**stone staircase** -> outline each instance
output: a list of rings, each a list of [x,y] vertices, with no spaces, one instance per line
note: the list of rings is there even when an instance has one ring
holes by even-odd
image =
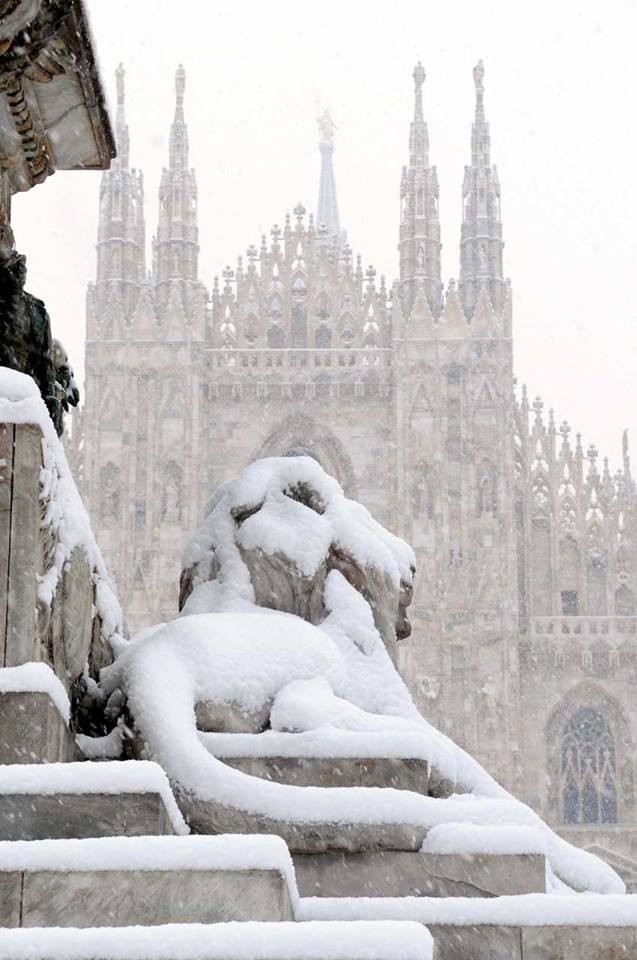
[[[187,958],[341,958],[345,960],[428,960],[612,960],[637,958],[635,926],[567,922],[569,901],[583,899],[594,907],[601,898],[547,897],[545,858],[538,854],[456,854],[419,851],[412,840],[392,849],[373,839],[377,825],[349,837],[347,850],[336,826],[312,825],[313,843],[306,840],[291,855],[284,837],[268,834],[190,835],[164,774],[157,765],[143,760],[46,762],[48,742],[64,742],[59,730],[28,763],[0,766],[0,958],[151,959],[155,957]],[[9,720],[3,731],[7,756],[13,756],[29,716],[46,717],[49,731],[65,719],[47,693],[0,692],[0,714]],[[380,772],[391,772],[392,785],[407,782],[413,791],[415,771],[428,783],[427,772],[396,757],[373,764],[367,758],[336,758],[333,762],[349,785],[358,770],[382,783]],[[307,787],[326,779],[327,759],[278,757],[274,763],[249,767],[251,773],[276,771],[277,780],[298,783],[299,769]],[[561,901],[563,922],[542,923],[542,904],[558,915]],[[532,922],[533,903],[541,924]]]
[[[44,691],[23,689],[0,692],[0,716],[3,720],[0,777],[0,957],[5,958],[129,958],[139,960],[161,957],[236,960],[241,957],[342,958],[346,960],[425,960],[432,956],[432,940],[423,925],[404,921],[374,922],[297,921],[299,898],[293,863],[284,839],[270,835],[190,835],[163,772],[156,764],[141,760],[101,762],[75,759],[79,754],[56,699]]]

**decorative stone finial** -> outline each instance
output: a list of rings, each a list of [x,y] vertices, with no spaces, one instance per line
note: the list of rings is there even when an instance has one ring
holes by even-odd
[[[480,120],[484,121],[484,86],[483,82],[484,76],[484,67],[481,59],[473,69],[473,75],[476,92],[476,121]]]
[[[477,95],[480,96],[484,91],[484,87],[483,82],[485,73],[484,68],[483,61],[480,59],[473,69],[473,76]]]
[[[116,78],[117,100],[118,106],[123,106],[125,97],[125,86],[124,82],[125,78],[125,71],[122,63],[120,63],[116,70]]]
[[[175,76],[175,90],[178,101],[182,101],[185,91],[185,84],[186,76],[184,67],[180,64],[177,69]]]
[[[422,88],[426,78],[426,73],[420,60],[414,69],[413,76],[415,87],[415,120],[422,120],[423,116],[422,97]]]

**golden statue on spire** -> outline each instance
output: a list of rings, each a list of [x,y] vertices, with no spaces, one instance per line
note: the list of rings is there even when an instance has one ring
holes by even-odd
[[[328,109],[319,109],[319,114],[317,118],[317,122],[319,127],[321,141],[333,142],[334,137],[334,133],[337,128]]]

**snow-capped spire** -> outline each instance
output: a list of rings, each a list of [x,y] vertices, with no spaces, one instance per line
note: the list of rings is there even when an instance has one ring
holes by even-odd
[[[426,76],[422,63],[418,62],[413,72],[414,86],[414,113],[410,128],[409,145],[409,167],[404,167],[400,186],[401,216],[399,239],[401,296],[405,315],[409,316],[413,306],[417,287],[422,288],[434,317],[438,317],[441,311],[442,287],[440,276],[440,258],[441,250],[438,208],[438,186],[436,168],[429,165],[429,146],[428,131],[423,112],[423,87]]]
[[[340,244],[341,236],[333,162],[334,144],[334,132],[336,127],[328,110],[323,109],[317,119],[319,130],[319,147],[321,158],[321,167],[317,213],[317,226],[320,231],[325,231],[328,239]]]
[[[198,259],[197,190],[194,170],[188,169],[188,133],[184,114],[185,70],[180,64],[175,75],[175,110],[169,138],[169,166],[163,169],[159,189],[160,212],[157,235],[154,244],[154,267],[157,304],[162,315],[169,299],[170,287],[176,283],[181,288],[186,316],[190,316],[192,309],[192,291],[198,283]]]
[[[145,232],[143,178],[141,172],[130,169],[130,148],[129,131],[125,114],[125,71],[120,63],[115,73],[117,100],[116,124],[117,156],[110,170],[105,171],[101,181],[98,232],[95,313],[96,321],[104,315],[106,306],[113,297],[121,305],[125,318],[130,318],[138,296],[139,288],[145,277]],[[105,327],[101,332],[106,336],[107,332]]]
[[[480,60],[473,70],[475,89],[475,110],[471,136],[471,166],[466,166],[462,191],[463,201],[463,215],[461,231],[460,278],[459,291],[464,309],[468,316],[472,315],[482,286],[486,284],[495,312],[501,314],[505,299],[505,284],[503,274],[503,254],[502,227],[500,216],[500,187],[496,167],[491,165],[489,126],[485,118],[484,99],[484,65]]]

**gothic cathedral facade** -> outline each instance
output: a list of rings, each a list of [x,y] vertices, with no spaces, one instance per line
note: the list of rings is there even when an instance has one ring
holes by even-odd
[[[199,522],[212,490],[258,456],[312,455],[385,525],[413,544],[418,562],[411,637],[402,643],[401,670],[428,719],[477,757],[501,782],[532,805],[570,840],[602,853],[637,890],[637,814],[635,806],[637,723],[637,499],[624,438],[622,469],[615,474],[570,429],[514,388],[511,289],[504,276],[500,190],[485,113],[482,64],[474,68],[475,102],[470,161],[463,174],[459,280],[442,289],[437,171],[430,163],[428,130],[423,111],[424,69],[414,70],[415,99],[408,160],[400,184],[399,277],[391,286],[354,256],[339,222],[333,164],[333,125],[326,113],[320,119],[321,180],[316,220],[300,205],[207,290],[199,278],[196,179],[189,162],[182,67],[176,73],[176,106],[159,193],[159,221],[147,270],[142,174],[131,168],[122,68],[117,71],[117,158],[101,186],[96,278],[88,288],[85,404],[75,422],[71,448],[92,522],[132,629],[171,618],[177,611],[181,549]]]

